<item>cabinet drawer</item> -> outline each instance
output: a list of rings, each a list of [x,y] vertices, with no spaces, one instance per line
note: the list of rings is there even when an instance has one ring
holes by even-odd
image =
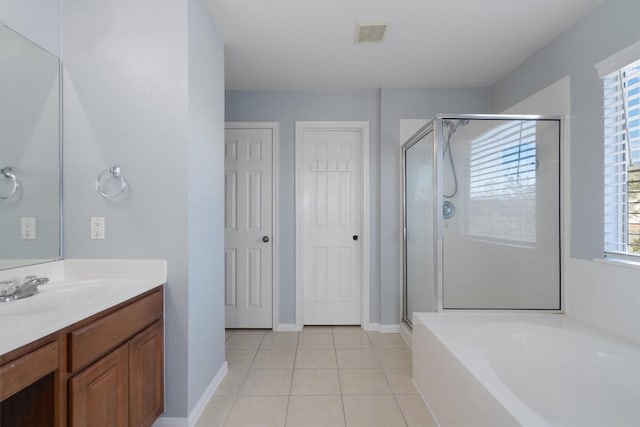
[[[69,333],[69,348],[68,367],[70,372],[78,371],[119,345],[161,317],[163,313],[163,302],[162,291],[159,290],[118,310],[95,321],[86,326]]]
[[[45,345],[12,361],[0,366],[0,400],[4,400],[24,388],[50,373],[58,369],[59,357],[58,342],[56,341]]]

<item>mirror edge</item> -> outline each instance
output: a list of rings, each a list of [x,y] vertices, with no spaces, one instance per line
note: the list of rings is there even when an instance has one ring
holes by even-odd
[[[55,258],[41,260],[35,259],[31,262],[28,262],[10,267],[0,268],[0,271],[49,263],[64,260],[64,245],[63,236],[64,238],[63,195],[63,94],[63,68],[62,59],[51,51],[32,40],[20,31],[13,28],[0,17],[0,27],[4,27],[16,34],[29,43],[41,49],[52,57],[57,61],[58,76],[58,175],[58,250]]]

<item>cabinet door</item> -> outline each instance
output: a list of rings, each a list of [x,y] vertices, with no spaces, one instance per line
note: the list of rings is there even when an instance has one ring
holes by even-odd
[[[129,420],[131,426],[151,426],[156,419],[164,411],[164,395],[163,336],[163,320],[158,321],[132,339],[129,344]]]
[[[128,421],[128,350],[127,345],[123,345],[96,362],[70,380],[70,416],[71,426],[80,427],[111,427],[126,426]]]

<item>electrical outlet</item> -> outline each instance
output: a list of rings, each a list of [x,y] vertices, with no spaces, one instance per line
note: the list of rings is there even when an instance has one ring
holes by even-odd
[[[31,240],[36,239],[36,222],[35,218],[25,217],[21,217],[21,236],[23,240]]]
[[[91,217],[90,222],[90,239],[97,239],[101,240],[105,239],[105,217]]]

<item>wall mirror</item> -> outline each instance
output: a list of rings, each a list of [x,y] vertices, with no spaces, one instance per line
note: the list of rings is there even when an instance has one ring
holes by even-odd
[[[58,58],[6,26],[0,24],[0,269],[4,269],[61,259],[61,175],[60,62]]]

